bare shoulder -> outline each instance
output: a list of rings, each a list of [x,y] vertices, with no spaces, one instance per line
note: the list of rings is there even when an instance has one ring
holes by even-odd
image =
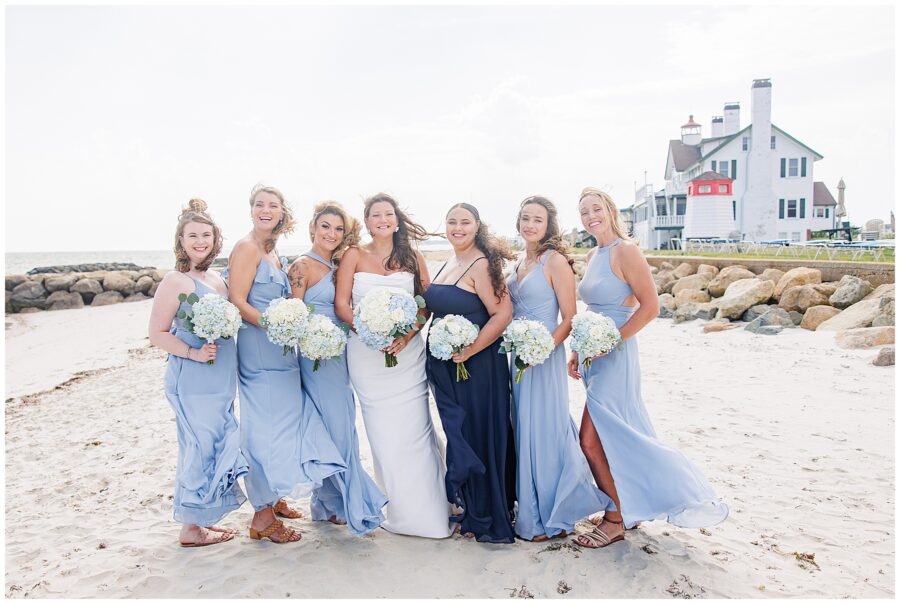
[[[626,262],[643,262],[645,259],[642,251],[638,245],[635,242],[623,240],[619,247],[619,254]]]
[[[231,256],[239,258],[243,260],[249,260],[253,258],[261,258],[259,247],[256,243],[249,238],[245,237],[240,240],[234,245]]]
[[[356,246],[351,246],[346,249],[343,253],[341,257],[341,264],[349,263],[353,263],[357,262],[360,258],[362,253],[360,247]]]
[[[304,275],[309,268],[309,261],[307,256],[300,255],[291,264],[288,269],[288,274],[292,279],[295,277]]]
[[[564,267],[568,269],[569,263],[565,256],[564,256],[556,250],[549,250],[547,257],[546,264],[552,269],[556,270]]]
[[[176,270],[172,270],[167,273],[160,282],[159,289],[165,295],[171,293],[187,293],[192,292],[196,289],[193,280],[184,273]]]

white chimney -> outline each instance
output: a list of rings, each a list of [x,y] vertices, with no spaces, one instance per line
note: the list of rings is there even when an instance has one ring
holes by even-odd
[[[721,116],[715,116],[712,118],[711,129],[711,138],[718,138],[724,136],[724,118]]]
[[[724,107],[724,124],[723,136],[730,136],[736,134],[740,129],[740,105],[736,102],[729,102]]]
[[[751,119],[750,144],[747,165],[747,187],[741,203],[742,212],[740,230],[747,234],[748,238],[758,241],[776,238],[778,230],[778,212],[779,202],[774,193],[773,180],[775,164],[770,146],[771,127],[771,97],[772,87],[769,79],[755,79],[751,88]]]

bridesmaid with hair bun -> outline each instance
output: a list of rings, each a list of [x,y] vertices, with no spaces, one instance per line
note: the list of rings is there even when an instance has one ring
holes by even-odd
[[[165,376],[165,395],[175,414],[179,451],[173,503],[174,519],[183,524],[179,538],[183,547],[207,546],[231,540],[235,534],[232,529],[215,526],[223,517],[247,500],[236,479],[249,471],[240,449],[239,426],[234,414],[234,402],[236,391],[237,357],[234,339],[220,339],[211,345],[193,335],[175,314],[188,305],[178,301],[179,294],[203,296],[210,293],[228,298],[227,285],[217,273],[207,270],[221,249],[223,240],[220,230],[206,211],[206,202],[193,198],[179,217],[175,239],[176,270],[166,274],[155,293],[149,324],[150,343],[169,353]]]

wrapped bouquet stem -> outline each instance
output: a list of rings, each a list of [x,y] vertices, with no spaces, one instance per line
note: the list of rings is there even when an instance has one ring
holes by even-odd
[[[572,322],[571,336],[572,340],[571,349],[578,354],[585,368],[589,368],[594,357],[608,353],[622,343],[621,335],[612,318],[600,313],[589,311],[584,311],[575,315]]]
[[[239,310],[224,297],[213,293],[206,294],[202,297],[198,297],[196,293],[186,294],[182,293],[177,296],[179,301],[187,305],[188,309],[179,309],[176,314],[177,318],[181,319],[185,328],[199,338],[211,344],[220,338],[227,339],[236,336],[239,330],[244,327]],[[207,364],[212,365],[215,360],[208,360]]]
[[[511,353],[515,355],[516,376],[515,383],[519,383],[524,373],[529,367],[541,364],[551,355],[555,347],[552,336],[546,327],[538,321],[521,318],[512,321],[502,334],[503,338],[500,349],[501,354]]]
[[[445,316],[433,323],[429,331],[429,349],[432,356],[444,361],[450,360],[455,353],[459,353],[467,346],[474,342],[479,332],[479,328],[463,316],[450,314]],[[470,375],[463,362],[456,364],[456,381],[468,380]]]

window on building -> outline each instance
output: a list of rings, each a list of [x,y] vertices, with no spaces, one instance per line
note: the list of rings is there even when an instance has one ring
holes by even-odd
[[[704,193],[710,193],[711,191],[711,185],[700,185],[698,189],[699,193],[703,194]]]
[[[774,150],[775,148],[776,150],[776,139],[775,135],[772,135],[770,139],[770,149]]]
[[[787,200],[787,209],[786,218],[798,218],[798,207],[797,200]]]
[[[736,200],[733,200],[732,203],[733,215],[733,219],[736,220]]]
[[[718,163],[718,167],[717,172],[725,176],[729,176],[729,164],[727,160],[723,160]]]
[[[787,177],[797,177],[799,174],[799,158],[788,158],[788,168]]]
[[[656,215],[663,216],[667,215],[667,206],[664,200],[656,200]]]
[[[826,216],[826,208],[820,207],[816,207],[815,210],[815,214],[814,214],[816,218],[825,218]]]
[[[801,233],[799,232],[792,232],[791,235],[791,241],[794,242],[801,242],[801,237],[800,239]]]
[[[685,215],[686,209],[686,199],[677,199],[676,204],[676,215],[681,216]]]
[[[721,193],[728,193],[728,185],[727,185],[722,184],[718,185],[718,192]]]
[[[749,146],[749,137],[742,137],[742,151],[747,151]]]
[[[825,218],[829,218],[830,216],[830,208],[825,208]]]

